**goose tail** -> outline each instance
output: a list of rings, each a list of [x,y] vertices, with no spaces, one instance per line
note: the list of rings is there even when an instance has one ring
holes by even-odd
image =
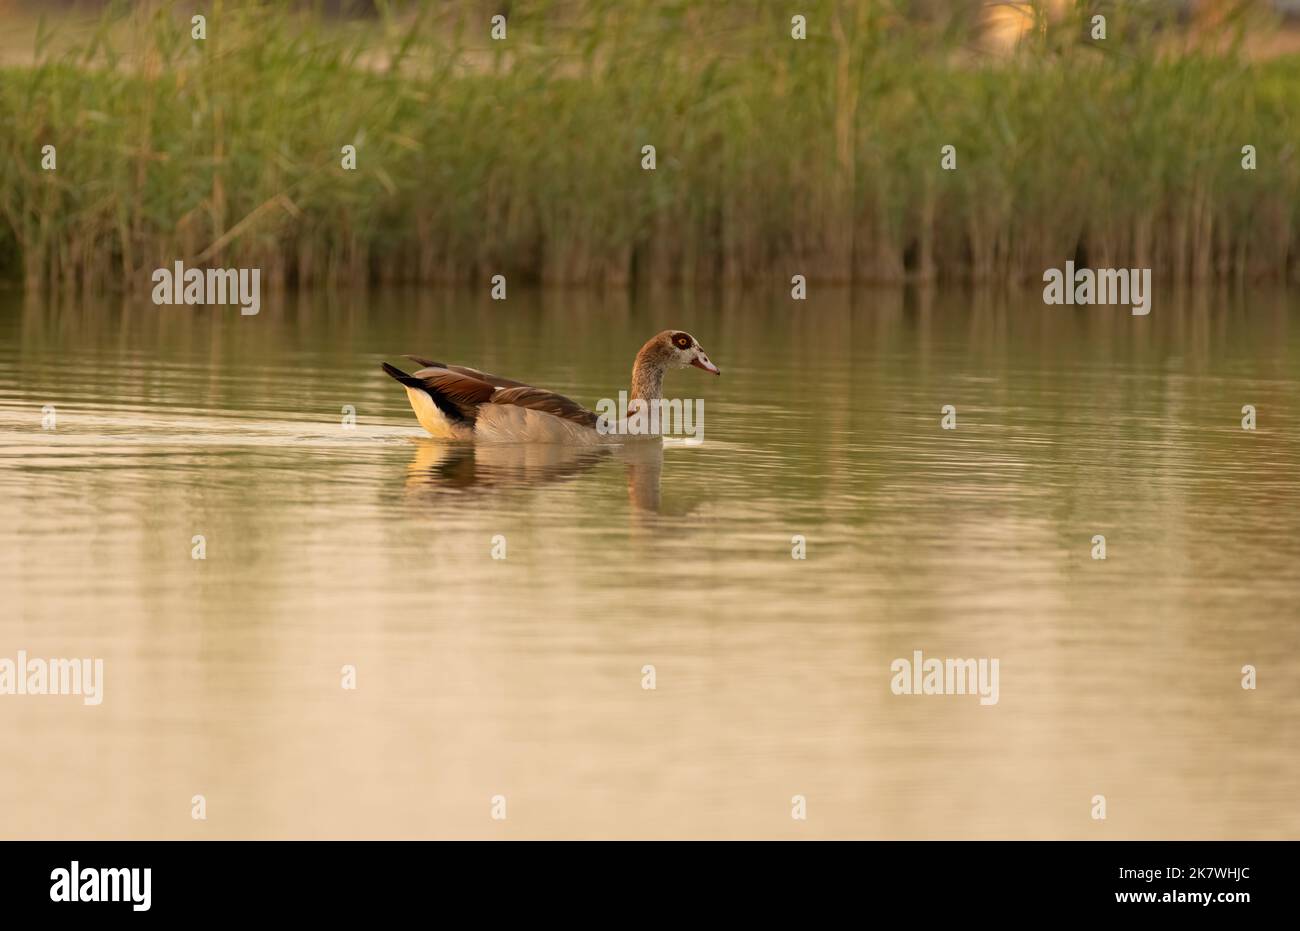
[[[407,373],[384,361],[382,365],[384,372],[404,386],[418,419],[433,436],[445,436],[456,427],[474,427],[473,408],[466,408],[433,383],[432,379],[418,377]]]
[[[386,362],[383,362],[382,367],[387,374],[406,387],[423,391],[429,390],[424,382]]]

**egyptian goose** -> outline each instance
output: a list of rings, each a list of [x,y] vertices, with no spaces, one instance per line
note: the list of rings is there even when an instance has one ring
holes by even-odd
[[[598,430],[598,414],[559,394],[463,366],[449,365],[414,356],[405,356],[424,367],[411,375],[385,362],[382,369],[403,385],[419,422],[433,437],[493,442],[546,442],[591,445],[626,438]],[[694,366],[716,375],[721,374],[692,335],[678,330],[665,330],[646,342],[637,354],[633,369],[629,405],[635,400],[656,401],[662,397],[662,380],[667,369]]]

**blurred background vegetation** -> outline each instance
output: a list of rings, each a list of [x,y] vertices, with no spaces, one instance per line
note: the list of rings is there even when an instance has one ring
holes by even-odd
[[[1300,272],[1296,246],[1300,179],[1300,59],[1290,4],[1245,1],[1000,3],[885,0],[516,0],[512,2],[39,4],[0,0],[0,279],[57,289],[148,288],[151,270],[174,263],[259,267],[272,284],[483,281],[497,272],[523,282],[604,284],[810,279],[1036,281],[1069,258],[1096,266],[1149,266],[1166,279],[1288,279]],[[958,170],[940,170],[940,148],[955,146]],[[41,170],[42,146],[57,147],[57,171]],[[792,15],[807,17],[807,40],[791,39]],[[492,41],[490,19],[507,16],[507,39]],[[343,170],[341,146],[357,146],[357,170]],[[193,13],[206,15],[206,40],[191,38]],[[1242,146],[1256,147],[1258,169],[1242,170]],[[656,146],[657,169],[642,170],[642,146]],[[1106,16],[1106,39],[1091,38],[1094,15]]]

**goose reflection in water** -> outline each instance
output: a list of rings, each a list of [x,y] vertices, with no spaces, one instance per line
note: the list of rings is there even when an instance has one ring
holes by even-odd
[[[576,447],[559,444],[494,444],[450,443],[420,439],[407,471],[406,494],[418,497],[436,497],[446,492],[488,494],[498,491],[537,488],[574,481],[602,467],[623,467],[632,512],[679,516],[693,512],[698,502],[676,501],[664,506],[661,490],[664,461],[663,442],[639,442],[618,446]]]

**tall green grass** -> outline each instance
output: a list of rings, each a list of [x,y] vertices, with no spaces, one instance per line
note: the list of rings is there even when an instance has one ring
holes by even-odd
[[[0,268],[33,287],[147,286],[151,269],[174,262],[262,267],[270,282],[324,283],[480,281],[500,272],[514,281],[605,283],[771,279],[900,280],[911,278],[1029,280],[1072,257],[1098,266],[1150,266],[1171,279],[1286,278],[1296,274],[1300,160],[1300,60],[1250,61],[1220,35],[1203,47],[1143,6],[1108,5],[1108,39],[1091,42],[1084,7],[1048,21],[1012,55],[989,55],[973,39],[974,18],[938,19],[898,2],[626,0],[518,0],[510,4],[507,41],[489,41],[490,3],[385,8],[379,17],[347,21],[228,0],[209,7],[207,41],[190,39],[190,4],[106,16],[95,35],[72,49],[43,37],[31,64],[0,71]],[[808,17],[807,41],[790,38],[791,11]],[[41,146],[57,146],[58,170],[40,170]],[[956,146],[958,170],[940,170],[940,147]],[[340,147],[357,145],[358,170],[342,170]],[[641,170],[641,146],[657,147],[657,170]],[[1246,143],[1258,149],[1258,170],[1240,167]]]

